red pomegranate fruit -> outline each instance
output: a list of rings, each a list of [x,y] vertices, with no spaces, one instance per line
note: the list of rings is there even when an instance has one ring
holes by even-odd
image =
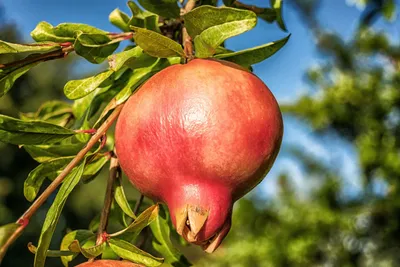
[[[283,132],[282,116],[277,102],[268,88],[257,76],[230,62],[207,59],[195,59],[186,64],[171,66],[161,71],[144,83],[137,93],[130,97],[121,112],[116,125],[116,150],[122,168],[134,185],[145,195],[157,201],[165,202],[170,210],[172,221],[178,233],[190,242],[200,245],[208,252],[213,252],[220,244],[230,229],[233,203],[257,185],[264,177],[271,167],[279,151]]]
[[[83,263],[75,267],[143,267],[143,265],[141,265],[133,263],[126,261],[107,260],[95,260],[97,261]]]

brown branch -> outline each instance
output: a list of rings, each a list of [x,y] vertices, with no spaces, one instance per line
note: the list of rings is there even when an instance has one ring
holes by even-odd
[[[107,186],[104,201],[104,203],[101,215],[100,220],[97,236],[96,245],[101,245],[104,241],[104,233],[106,230],[108,223],[108,219],[110,211],[114,197],[114,184],[116,180],[121,176],[121,170],[119,164],[118,158],[114,152],[111,158],[110,165],[109,177],[107,182]]]
[[[135,215],[138,214],[139,210],[144,198],[144,195],[142,194],[141,193],[135,205],[134,210],[135,211],[133,211]]]
[[[117,106],[108,119],[101,125],[97,131],[91,138],[86,145],[76,156],[65,168],[58,176],[45,190],[35,201],[22,216],[18,219],[17,223],[21,225],[17,229],[8,239],[5,243],[0,249],[0,264],[9,246],[18,238],[29,223],[29,220],[42,205],[47,199],[57,188],[62,182],[67,175],[71,172],[74,167],[78,165],[85,156],[90,150],[103,136],[106,132],[111,126],[118,117],[123,105]]]
[[[58,50],[45,53],[34,56],[27,57],[23,59],[8,63],[4,64],[0,64],[0,69],[2,69],[16,66],[21,65],[25,65],[38,62],[42,62],[46,61],[65,57],[67,54],[75,50],[74,49],[72,45],[71,46],[65,47]]]
[[[245,4],[240,2],[241,1],[234,1],[233,4],[234,7],[239,8],[246,9],[252,11],[257,14],[261,14],[263,13],[265,9],[252,5]]]

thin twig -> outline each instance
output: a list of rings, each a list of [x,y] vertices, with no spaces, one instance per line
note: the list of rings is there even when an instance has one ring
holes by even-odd
[[[108,223],[108,219],[110,212],[111,207],[114,197],[114,184],[116,180],[120,176],[121,170],[120,170],[118,158],[116,156],[114,152],[110,161],[110,166],[109,177],[107,182],[107,186],[104,201],[104,203],[101,215],[100,220],[97,236],[96,245],[99,245],[104,242],[104,235],[103,235],[106,230]]]
[[[240,2],[241,1],[234,1],[233,4],[234,7],[246,9],[252,11],[257,14],[261,14],[264,13],[265,8],[262,8],[252,5],[245,4]]]
[[[62,182],[67,175],[71,172],[74,167],[78,165],[85,156],[90,150],[102,137],[118,117],[123,105],[119,105],[113,112],[107,120],[100,126],[98,130],[91,138],[86,145],[76,156],[65,168],[58,176],[45,190],[35,201],[22,216],[18,219],[17,223],[21,225],[17,229],[8,239],[5,243],[0,249],[0,264],[9,246],[18,238],[29,223],[29,220],[42,205],[47,199],[57,188]]]

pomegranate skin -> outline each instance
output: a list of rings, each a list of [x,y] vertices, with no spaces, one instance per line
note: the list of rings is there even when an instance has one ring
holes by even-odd
[[[207,246],[218,238],[217,247],[230,228],[232,207],[233,203],[257,185],[264,177],[271,167],[278,153],[282,139],[283,129],[282,117],[277,102],[268,88],[259,78],[235,64],[223,61],[200,59],[195,59],[184,65],[173,65],[161,71],[148,80],[127,102],[123,108],[116,125],[116,150],[122,168],[132,182],[143,194],[168,205],[173,223],[178,232],[190,242]],[[181,222],[199,221],[188,228]],[[206,220],[199,219],[201,214]],[[217,237],[223,231],[224,236]]]
[[[98,261],[90,262],[86,262],[76,266],[77,267],[141,267],[144,265],[141,265],[133,263],[126,261],[107,260],[96,260]]]

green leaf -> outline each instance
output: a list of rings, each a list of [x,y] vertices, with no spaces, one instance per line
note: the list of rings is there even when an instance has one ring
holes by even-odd
[[[117,233],[110,235],[113,236],[119,236],[125,234],[129,234],[129,239],[134,240],[144,228],[150,224],[157,218],[159,210],[159,206],[157,204],[150,207],[144,211],[126,228],[122,230]],[[129,203],[126,204],[129,206]]]
[[[85,160],[83,160],[80,165],[71,172],[64,180],[50,208],[47,213],[42,229],[38,244],[37,252],[35,255],[34,263],[34,267],[44,267],[48,249],[54,232],[62,210],[64,206],[69,195],[78,183],[83,173],[84,168],[85,164]]]
[[[194,38],[199,35],[204,31],[212,27],[229,23],[241,22],[247,27],[248,24],[253,25],[251,28],[255,26],[257,18],[254,12],[246,10],[239,9],[228,7],[200,6],[187,13],[183,16],[185,25],[190,36]],[[235,23],[231,25],[234,27]],[[240,26],[240,23],[236,26]]]
[[[185,55],[182,46],[178,43],[156,32],[142,28],[131,26],[131,28],[135,31],[134,38],[136,44],[142,48],[145,52],[154,57],[166,58],[168,57],[179,56],[184,57]]]
[[[144,53],[143,54],[143,49],[139,47],[134,47],[134,48],[118,53],[108,57],[109,66],[110,70],[117,71],[121,69],[125,64],[127,61],[141,57],[143,57]]]
[[[27,178],[24,183],[24,195],[27,200],[31,202],[35,199],[39,191],[41,186],[46,178],[50,180],[54,180],[64,168],[73,158],[73,156],[69,157],[57,158],[41,164],[29,173]]]
[[[111,248],[116,254],[122,258],[136,263],[143,264],[149,267],[152,267],[159,266],[163,263],[163,259],[161,258],[157,258],[153,256],[148,253],[141,250],[135,246],[130,243],[123,240],[117,239],[110,239],[109,238],[108,243]]]
[[[287,29],[283,20],[282,13],[282,6],[283,0],[270,0],[271,7],[272,7],[275,9],[276,13],[276,20],[278,24],[283,31],[287,31]]]
[[[74,255],[74,253],[70,251],[66,250],[61,251],[55,250],[48,250],[46,253],[47,257],[66,257]],[[28,244],[28,249],[31,253],[36,254],[37,250],[37,249],[31,242],[29,243]]]
[[[42,163],[58,158],[72,156],[76,155],[83,147],[85,143],[77,143],[73,144],[69,144],[51,145],[27,145],[23,147],[30,155],[33,159],[40,163]]]
[[[123,187],[121,183],[121,179],[119,178],[115,180],[114,186],[115,186],[114,190],[115,192],[114,197],[117,203],[124,212],[126,214],[130,217],[135,219],[137,217],[136,216],[132,210],[126,197]]]
[[[132,13],[133,18],[134,17],[137,17],[138,15],[140,18],[143,12],[140,8],[136,3],[132,1],[128,1],[127,4],[130,9]]]
[[[93,158],[89,160],[91,161],[85,166],[85,169],[82,178],[83,183],[87,183],[91,181],[99,174],[106,163],[108,162],[109,158],[103,155],[97,154],[93,156]]]
[[[8,224],[0,226],[0,249],[2,248],[9,238],[17,229],[20,225],[15,223],[11,223],[9,224]]]
[[[65,139],[74,135],[75,133],[74,131],[63,127],[45,122],[39,121],[29,121],[29,122],[16,119],[8,116],[0,115],[0,141],[13,144],[22,145],[33,145],[54,143]]]
[[[27,72],[33,67],[37,65],[39,63],[33,63],[22,66],[16,68],[11,71],[1,70],[0,68],[0,97],[1,97],[7,93],[12,87],[15,81],[20,77]]]
[[[117,49],[119,45],[120,40],[116,39],[114,40],[110,39],[107,35],[99,34],[91,34],[79,33],[76,39],[74,44],[75,52],[79,55],[83,57],[87,60],[92,63],[97,64],[101,63]]]
[[[44,22],[40,22],[36,27],[31,33],[32,38],[37,42],[42,41],[51,41],[59,43],[66,42],[74,42],[76,37],[77,33],[98,34],[102,35],[107,33],[107,32],[85,24],[77,23],[63,23],[58,25],[54,28],[50,23]]]
[[[61,49],[60,48],[59,44],[52,42],[42,42],[30,44],[16,44],[3,41],[0,40],[0,54],[19,53],[32,52],[46,52],[54,50]]]
[[[69,246],[69,250],[76,253],[80,253],[87,258],[93,258],[99,256],[104,251],[106,244],[105,242],[98,245],[90,246],[92,247],[87,247],[85,248],[80,246],[80,244],[78,240],[74,240]]]
[[[70,37],[75,38],[78,33],[93,34],[103,35],[107,34],[107,32],[89,25],[80,23],[62,23],[53,28],[54,35],[65,37]]]
[[[258,63],[266,59],[274,54],[286,44],[290,37],[290,35],[280,40],[263,45],[256,47],[240,51],[216,55],[215,58],[217,58],[233,62],[247,68],[254,64]]]
[[[203,58],[209,57],[215,54],[218,47],[228,38],[238,35],[251,29],[257,24],[257,17],[255,13],[251,11],[231,8],[227,7],[218,8],[211,6],[202,6],[197,8],[196,8],[184,15],[184,20],[189,34],[194,40],[194,44],[196,53],[196,57]]]
[[[59,43],[68,42],[73,42],[74,38],[73,37],[69,37],[57,36],[54,32],[54,28],[50,23],[42,21],[36,27],[31,33],[31,37],[36,41],[38,42],[45,41],[50,41]]]
[[[120,29],[125,32],[129,32],[130,30],[128,24],[129,20],[130,20],[128,15],[117,8],[111,12],[109,16],[109,20],[112,24]]]
[[[387,21],[393,22],[396,18],[396,4],[395,0],[387,0],[384,4],[382,10],[383,15]]]
[[[164,257],[166,262],[174,266],[180,267],[191,266],[191,264],[174,246],[171,241],[170,236],[169,216],[164,206],[160,205],[159,215],[150,226],[151,229],[154,236],[153,247]]]
[[[55,100],[49,101],[42,104],[39,108],[37,112],[33,113],[20,113],[21,119],[26,121],[39,120],[45,121],[54,124],[61,126],[65,126],[68,121],[69,123],[72,113],[72,108],[70,104],[62,101]]]
[[[111,77],[111,76],[114,72],[112,70],[108,70],[91,77],[79,80],[72,80],[67,83],[64,88],[64,92],[66,96],[70,99],[76,99],[81,98],[87,95],[95,90],[104,82]]]
[[[92,240],[91,245],[91,246],[94,245],[96,239],[96,235],[92,232],[88,230],[76,230],[70,232],[63,237],[60,247],[60,250],[64,251],[69,249],[70,244],[75,240],[79,241],[80,246],[82,246],[87,243],[90,243],[87,241]],[[73,253],[73,255],[67,256],[62,256],[61,259],[62,262],[65,267],[68,267],[68,262],[72,261],[78,254],[79,253]]]
[[[150,12],[157,14],[165,18],[179,18],[180,16],[180,9],[178,5],[176,0],[139,0],[140,5]]]
[[[277,20],[277,11],[275,9],[269,8],[264,8],[262,12],[257,13],[257,16],[269,23],[271,23]]]

